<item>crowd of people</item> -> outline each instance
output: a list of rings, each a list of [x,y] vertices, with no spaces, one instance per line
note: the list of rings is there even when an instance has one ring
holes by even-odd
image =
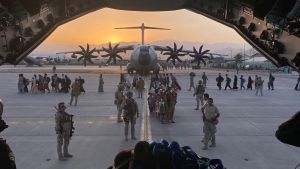
[[[224,81],[225,83],[224,91],[225,90],[229,89],[232,90],[253,90],[254,87],[255,91],[255,95],[258,96],[259,92],[261,96],[263,95],[262,91],[263,89],[264,81],[261,76],[255,75],[254,79],[250,76],[248,76],[247,82],[243,75],[240,75],[240,77],[236,76],[238,75],[234,75],[233,84],[231,78],[226,73],[225,78],[224,78],[220,72],[216,79],[218,89],[220,90],[223,89],[222,84]],[[267,85],[268,86],[268,90],[274,90],[274,84],[275,78],[270,72]],[[193,87],[195,91],[194,80],[195,75],[191,73],[190,76],[190,85],[189,92]],[[205,88],[208,79],[204,71],[202,77],[202,81]],[[238,85],[239,82],[239,87]],[[233,86],[230,85],[232,84]]]
[[[156,74],[152,76],[151,75],[148,97],[148,103],[150,114],[154,115],[159,119],[161,123],[175,123],[174,118],[173,120],[175,109],[175,108],[177,101],[177,91],[182,89],[181,88],[176,79],[172,74],[168,75],[169,74]]]
[[[18,81],[18,92],[21,93],[48,93],[52,92],[59,93],[69,93],[72,88],[72,82],[68,75],[62,74],[60,78],[57,74],[53,74],[50,78],[46,73],[44,75],[38,74],[39,75],[34,74],[31,80],[27,78],[22,74],[19,74]],[[77,79],[80,86],[80,92],[85,92],[83,85],[85,82],[85,80],[79,76],[78,78],[75,78],[74,83]],[[51,89],[50,91],[49,85],[50,83]]]

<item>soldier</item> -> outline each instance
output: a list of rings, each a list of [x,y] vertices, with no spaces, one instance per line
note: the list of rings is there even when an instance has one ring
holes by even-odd
[[[256,82],[256,91],[255,95],[258,96],[258,92],[260,92],[260,95],[263,96],[263,93],[262,92],[264,80],[260,79],[262,78],[260,77],[259,76]]]
[[[135,136],[135,130],[136,118],[140,117],[139,116],[138,106],[135,100],[132,98],[133,94],[130,90],[128,93],[127,91],[127,98],[125,99],[123,108],[124,110],[124,115],[125,129],[124,128],[125,136],[125,140],[128,141],[128,131],[129,123],[131,123],[131,138],[132,140],[136,140],[137,138]]]
[[[114,102],[117,107],[118,113],[117,122],[119,122],[119,123],[123,121],[121,118],[122,112],[122,105],[125,99],[125,96],[123,94],[123,89],[121,85],[118,85],[118,88],[116,92],[115,93],[115,100]]]
[[[199,110],[199,104],[201,100],[201,104],[203,107],[203,95],[205,91],[205,89],[203,85],[202,86],[202,82],[203,81],[199,80],[198,85],[196,88],[195,92],[194,92],[193,96],[196,96],[197,108],[196,106],[195,110]]]
[[[206,88],[207,81],[208,79],[204,71],[202,76],[203,86]]]
[[[71,95],[71,99],[69,105],[72,105],[73,99],[74,97],[75,99],[75,104],[73,105],[77,106],[77,104],[78,96],[79,96],[81,92],[79,79],[75,79],[75,80],[72,85]]]
[[[170,90],[171,95],[169,96],[171,96],[169,101],[170,103],[170,104],[167,109],[168,109],[169,113],[168,112],[169,118],[168,116],[169,122],[174,123],[175,123],[174,119],[173,119],[175,111],[175,107],[177,103],[177,92],[176,90],[178,89],[174,89],[174,88]]]
[[[145,87],[145,83],[143,79],[140,77],[139,78],[139,79],[136,84],[136,88],[138,92],[138,98],[142,98],[142,94]]]
[[[217,108],[213,103],[213,99],[211,98],[209,98],[207,103],[203,109],[202,108],[203,112],[204,118],[203,116],[204,122],[203,130],[204,134],[203,142],[204,146],[201,148],[205,151],[208,147],[208,142],[211,141],[211,143],[210,147],[216,147],[216,141],[215,136],[216,130],[216,126],[218,122],[218,117],[220,116],[219,112]]]
[[[55,129],[57,136],[57,147],[58,159],[65,162],[66,158],[70,158],[74,156],[70,154],[69,154],[68,150],[69,142],[71,137],[72,129],[72,115],[71,115],[66,112],[65,113],[66,106],[65,108],[64,102],[62,102],[58,104],[58,108],[56,114],[55,113],[55,118],[56,124]],[[63,149],[63,154],[62,151],[62,147]]]
[[[0,138],[0,163],[1,169],[16,169],[15,158],[15,157],[12,151],[9,146],[4,139]],[[1,99],[0,100],[0,133],[8,127],[8,126],[2,118],[3,110],[3,105]]]

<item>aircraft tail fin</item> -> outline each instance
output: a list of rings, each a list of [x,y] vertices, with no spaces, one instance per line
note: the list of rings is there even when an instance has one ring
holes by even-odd
[[[142,34],[142,45],[144,45],[144,31],[145,29],[149,29],[164,30],[172,30],[170,29],[165,28],[153,27],[145,26],[143,22],[141,26],[129,27],[123,27],[113,28],[116,29],[140,29]]]

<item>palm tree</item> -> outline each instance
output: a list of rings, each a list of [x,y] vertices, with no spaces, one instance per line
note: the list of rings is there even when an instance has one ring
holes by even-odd
[[[197,66],[200,67],[200,65],[201,61],[204,65],[206,65],[206,61],[204,60],[205,58],[209,59],[209,57],[207,56],[203,56],[206,54],[211,50],[208,50],[202,51],[203,45],[201,45],[198,52],[195,48],[194,46],[193,48],[194,54],[189,54],[190,56],[194,58],[194,61],[193,59],[192,63],[197,62]]]
[[[183,45],[178,49],[177,50],[177,45],[178,44],[174,43],[174,48],[172,48],[169,46],[165,47],[169,50],[168,51],[163,53],[163,55],[169,55],[169,56],[166,61],[167,63],[171,59],[174,66],[177,59],[179,62],[183,62],[182,61],[179,57],[179,56],[183,56],[187,54],[181,53],[179,52],[182,52],[183,46]]]
[[[107,54],[101,56],[104,57],[109,57],[109,60],[108,58],[107,63],[110,63],[113,59],[113,63],[116,64],[117,58],[121,60],[123,60],[121,56],[117,54],[121,52],[127,52],[123,50],[119,50],[118,48],[119,44],[116,44],[113,48],[110,41],[109,43],[109,47],[108,48],[104,48],[103,46],[103,52],[104,50]]]
[[[87,46],[87,47],[88,48],[84,49],[85,48],[79,45],[79,47],[80,47],[82,51],[75,54],[77,54],[82,55],[78,58],[78,62],[79,61],[83,59],[83,63],[86,68],[86,65],[87,61],[91,63],[92,65],[93,63],[91,59],[93,58],[97,58],[99,56],[92,55],[96,50],[96,48],[95,48],[91,50],[90,51],[90,47],[88,43]]]

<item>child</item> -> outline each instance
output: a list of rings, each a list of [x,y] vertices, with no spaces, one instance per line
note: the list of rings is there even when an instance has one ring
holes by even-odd
[[[161,97],[161,99],[159,103],[159,116],[161,123],[164,123],[164,117],[166,113],[166,108],[165,103]]]

